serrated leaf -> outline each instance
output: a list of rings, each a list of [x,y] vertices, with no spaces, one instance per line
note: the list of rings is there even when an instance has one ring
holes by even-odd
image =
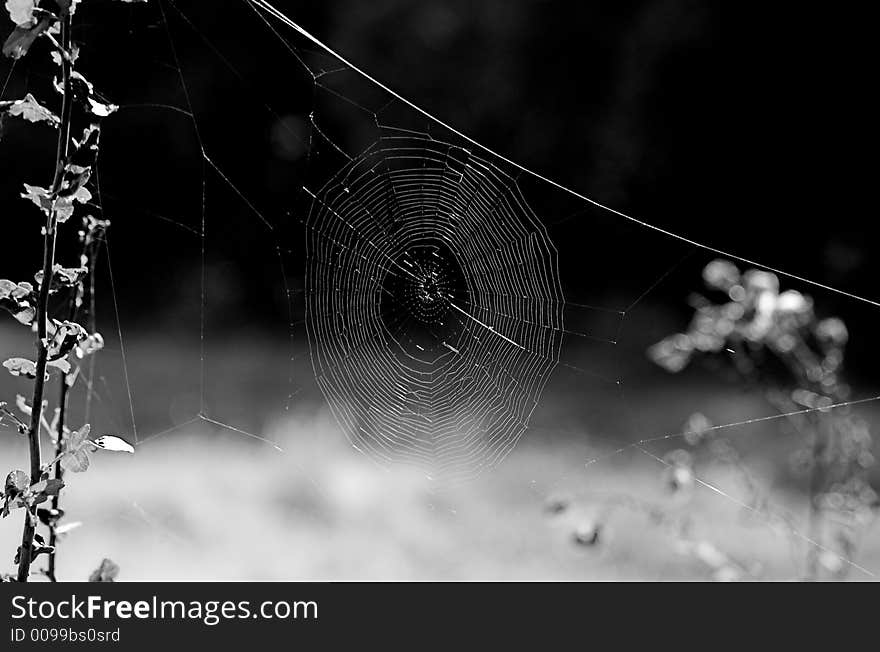
[[[71,432],[65,440],[65,449],[69,451],[75,450],[81,447],[85,443],[90,432],[90,424],[86,424],[78,430]]]
[[[10,472],[5,479],[4,493],[7,499],[11,499],[26,491],[30,485],[30,479],[27,473],[17,469]]]
[[[21,194],[22,197],[29,200],[47,214],[52,208],[53,203],[51,198],[51,194],[49,190],[43,187],[35,186],[25,183],[24,186],[25,192]]]
[[[52,281],[50,291],[56,291],[60,289],[76,287],[87,274],[89,270],[85,267],[66,268],[57,263],[53,269]],[[43,273],[40,269],[34,277],[39,287],[42,285]]]
[[[32,361],[22,358],[10,358],[3,362],[3,366],[8,370],[11,375],[16,376],[22,376],[33,379],[36,379],[36,364]]]
[[[72,217],[74,212],[73,201],[85,203],[93,199],[91,194],[86,188],[78,188],[74,193],[64,196],[59,196],[53,199],[49,189],[24,183],[25,191],[21,197],[29,200],[37,206],[48,216],[54,210],[56,218],[59,223],[64,223]]]
[[[8,296],[14,299],[19,300],[29,296],[35,291],[33,287],[29,282],[16,283],[6,280],[0,280],[0,298]]]
[[[41,105],[32,94],[28,93],[23,99],[13,102],[7,110],[8,114],[12,116],[17,116],[34,123],[43,122],[49,123],[53,126],[59,124],[60,120],[54,113],[47,108]]]
[[[65,453],[61,456],[60,463],[64,469],[75,473],[79,473],[87,471],[90,465],[90,459],[87,452],[81,448],[70,452]]]
[[[0,299],[11,298],[13,290],[16,290],[17,284],[7,279],[0,279]]]
[[[71,432],[64,441],[64,447],[65,451],[62,455],[60,459],[61,466],[66,470],[78,473],[86,471],[89,467],[90,463],[89,452],[96,449],[96,445],[87,439],[90,432],[90,425],[86,424],[78,430]]]
[[[134,447],[122,438],[116,436],[104,435],[94,440],[94,444],[100,448],[109,451],[133,453],[135,452]]]
[[[23,324],[28,325],[32,323],[36,311],[32,304],[33,300],[33,287],[28,283],[22,283],[18,284],[6,279],[0,279],[0,307],[11,313],[16,320]]]

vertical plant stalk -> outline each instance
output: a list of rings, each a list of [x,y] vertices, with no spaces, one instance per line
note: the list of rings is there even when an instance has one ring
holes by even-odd
[[[55,452],[54,479],[63,480],[64,472],[60,459],[63,452],[69,393],[73,383],[73,376],[62,372],[59,383],[60,387],[57,425],[55,435]],[[51,499],[51,513],[48,520],[49,534],[48,545],[53,549],[48,555],[46,574],[50,582],[56,582],[57,544],[58,539],[57,528],[59,517],[58,512],[60,505],[60,496],[57,492]],[[80,284],[74,288],[69,299],[67,321],[76,321],[84,285]],[[88,228],[84,219],[83,227],[81,259],[91,259],[89,239],[85,232]]]
[[[59,480],[63,479],[64,470],[60,462],[63,449],[64,432],[68,402],[69,387],[67,374],[62,374],[60,381],[59,414],[57,423],[55,453],[56,462],[54,468],[54,477]],[[46,573],[48,579],[52,582],[56,582],[56,549],[58,537],[57,532],[58,511],[60,504],[59,494],[57,492],[51,499],[51,513],[49,519],[49,536],[48,545],[53,549],[50,553]],[[75,313],[75,308],[71,307],[71,314]],[[71,304],[75,306],[75,302]]]
[[[49,298],[55,260],[55,250],[57,235],[57,211],[53,208],[47,217],[44,235],[43,273],[36,314],[37,326],[36,346],[37,350],[36,373],[33,396],[31,422],[28,433],[30,462],[31,484],[41,481],[42,469],[40,432],[48,355],[46,342]],[[71,18],[69,6],[60,5],[63,89],[62,112],[56,153],[54,177],[50,196],[55,199],[62,186],[69,150],[72,112],[71,63],[69,54],[71,50]],[[35,505],[26,510],[19,556],[18,582],[27,582],[30,574],[33,540],[37,522]]]

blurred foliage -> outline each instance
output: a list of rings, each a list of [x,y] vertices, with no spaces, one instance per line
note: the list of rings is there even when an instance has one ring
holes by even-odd
[[[854,557],[860,534],[872,522],[880,502],[869,481],[868,471],[874,464],[870,426],[847,405],[852,393],[842,374],[848,332],[845,323],[837,317],[818,318],[811,298],[793,290],[782,291],[776,274],[754,269],[743,271],[727,260],[714,260],[703,269],[703,279],[709,292],[690,297],[694,314],[686,331],[666,337],[648,350],[649,358],[668,371],[676,374],[697,359],[721,359],[724,367],[731,369],[749,386],[758,387],[801,436],[802,446],[791,454],[793,470],[809,477],[810,507],[810,538],[823,547],[810,546],[805,574],[811,580],[824,574],[843,578],[849,566],[841,560]],[[714,429],[703,415],[695,415],[684,432],[686,441],[694,447],[714,434]],[[671,482],[681,483],[678,476],[693,466],[689,454],[682,450],[670,461],[672,472]],[[736,453],[728,446],[719,447],[716,440],[715,456],[734,461]]]

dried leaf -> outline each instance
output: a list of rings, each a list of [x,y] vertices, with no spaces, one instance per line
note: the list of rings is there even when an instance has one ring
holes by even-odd
[[[32,94],[28,93],[23,99],[13,102],[7,110],[8,114],[12,116],[17,116],[34,123],[43,122],[49,123],[53,126],[59,124],[60,120],[53,112],[40,104]]]
[[[36,366],[34,362],[23,358],[11,358],[4,361],[3,365],[9,372],[12,376],[24,376],[28,378],[35,379],[36,377]]]

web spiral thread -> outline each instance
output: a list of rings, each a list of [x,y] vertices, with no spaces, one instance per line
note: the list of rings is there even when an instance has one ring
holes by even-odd
[[[471,478],[500,462],[520,438],[558,361],[562,341],[564,300],[558,272],[557,253],[542,224],[526,204],[513,177],[463,148],[427,138],[406,137],[382,139],[339,171],[314,197],[307,223],[306,323],[315,376],[330,408],[352,444],[382,462],[416,463],[436,480],[447,481]]]

